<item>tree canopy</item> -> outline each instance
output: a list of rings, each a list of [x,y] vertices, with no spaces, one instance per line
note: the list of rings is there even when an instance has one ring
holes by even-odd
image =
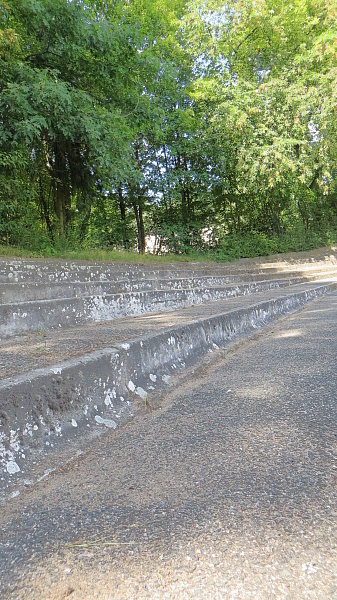
[[[217,247],[234,235],[280,236],[288,232],[325,230],[336,223],[337,199],[337,0],[228,0],[95,0],[5,0],[0,5],[0,243],[40,247],[58,244],[135,248],[144,253],[147,236],[153,236],[157,253],[167,250],[185,252],[192,248]]]

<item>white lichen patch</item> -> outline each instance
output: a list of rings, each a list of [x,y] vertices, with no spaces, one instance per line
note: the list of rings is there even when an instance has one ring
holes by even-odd
[[[52,373],[56,374],[54,375],[58,374],[61,374],[62,372],[62,368],[60,367],[55,367],[51,369]]]
[[[158,377],[154,374],[150,373],[149,376],[149,377],[152,382],[156,382],[157,378]]]
[[[16,454],[20,453],[21,447],[18,438],[17,432],[11,430],[8,439],[4,432],[0,434],[0,461],[3,466],[5,470],[8,474],[12,475],[20,471],[20,468],[16,461]],[[25,456],[22,452],[22,458],[25,458]],[[6,447],[6,440],[8,445],[10,447]]]
[[[123,349],[128,350],[130,349],[130,344],[126,343],[122,343],[121,346]]]
[[[6,469],[9,474],[12,475],[16,473],[20,472],[20,468],[18,464],[13,460],[9,460],[6,464]]]
[[[162,381],[167,384],[168,384],[171,377],[169,376],[171,375],[163,375],[162,377]]]
[[[29,435],[31,438],[33,434],[32,428],[32,426],[31,424],[27,422],[24,429],[23,430],[23,435],[25,436]]]
[[[109,389],[104,392],[105,396],[104,402],[106,406],[113,406],[113,400],[117,399],[116,398],[116,391],[113,387],[112,391],[111,389]]]
[[[20,448],[21,448],[18,437],[18,433],[16,431],[12,430],[10,432],[10,439],[9,443],[10,447],[13,452],[19,452]]]
[[[90,319],[94,321],[109,320],[115,316],[116,308],[115,303],[108,304],[106,300],[101,294],[90,299],[90,304],[88,307],[88,315]]]
[[[12,492],[9,497],[12,499],[19,496],[20,495],[20,491],[18,490],[16,490]]]
[[[132,380],[131,379],[128,383],[128,389],[132,392],[134,392],[136,388],[136,387]]]
[[[77,427],[78,427],[77,421],[74,419],[72,419],[71,422],[72,426],[76,428]]]
[[[117,427],[117,423],[111,419],[105,419],[98,415],[96,415],[95,418],[95,420],[97,424],[101,424],[109,428],[115,429]]]
[[[56,422],[55,427],[54,425],[54,430],[56,435],[62,437],[62,430],[60,422]]]
[[[142,387],[138,386],[135,391],[135,393],[143,399],[145,400],[146,399],[148,395],[146,391]]]

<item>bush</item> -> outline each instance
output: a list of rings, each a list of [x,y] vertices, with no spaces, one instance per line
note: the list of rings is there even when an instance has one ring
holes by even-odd
[[[268,236],[265,234],[256,232],[240,234],[228,234],[221,240],[215,255],[216,260],[227,261],[248,257],[263,256],[279,253],[307,250],[335,243],[337,239],[337,226],[330,229],[321,231],[306,231],[302,229],[293,230],[279,236]]]

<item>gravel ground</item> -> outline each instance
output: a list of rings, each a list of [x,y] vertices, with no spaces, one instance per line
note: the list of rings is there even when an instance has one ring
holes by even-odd
[[[178,599],[297,599],[337,599],[336,459],[337,455],[336,400],[337,292],[327,296],[228,353],[219,352],[216,360],[199,368],[190,382],[181,385],[163,399],[159,409],[138,418],[117,432],[110,432],[96,441],[85,454],[12,500],[1,512],[1,531],[4,542],[1,554],[2,598],[28,599]]]

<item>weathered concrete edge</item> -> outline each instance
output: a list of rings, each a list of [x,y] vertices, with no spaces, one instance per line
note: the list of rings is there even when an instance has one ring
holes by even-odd
[[[61,281],[44,283],[37,282],[23,283],[0,283],[0,305],[6,305],[53,300],[68,298],[80,298],[88,296],[105,296],[115,294],[138,292],[181,290],[195,288],[223,287],[224,286],[245,284],[253,282],[288,280],[290,285],[311,280],[318,276],[295,276],[287,277],[283,275],[279,277],[274,273],[270,276],[252,275],[246,274],[246,279],[242,276],[208,276],[177,278],[170,279],[166,277],[151,279],[142,277],[119,279],[104,281],[93,281],[85,282],[81,281],[65,282]]]
[[[303,282],[301,278],[283,279],[275,280],[265,280],[217,287],[142,291],[127,292],[114,294],[52,299],[0,305],[0,335],[4,338],[32,331],[47,330],[106,320],[112,320],[127,316],[134,316],[151,312],[174,310],[180,307],[223,299],[229,297],[234,297],[271,289],[284,287]]]
[[[281,315],[294,311],[310,301],[335,288],[337,284],[326,284],[307,290],[250,306],[185,325],[171,327],[157,334],[149,335],[140,340],[129,341],[94,353],[2,382],[0,386],[0,461],[2,472],[1,481],[15,478],[22,470],[26,470],[27,458],[40,451],[61,448],[64,443],[85,435],[88,430],[99,427],[114,428],[132,418],[137,408],[137,402],[145,403],[150,392],[168,383],[171,375],[180,369],[192,364],[214,348],[223,347],[238,335],[245,334],[262,327]]]

